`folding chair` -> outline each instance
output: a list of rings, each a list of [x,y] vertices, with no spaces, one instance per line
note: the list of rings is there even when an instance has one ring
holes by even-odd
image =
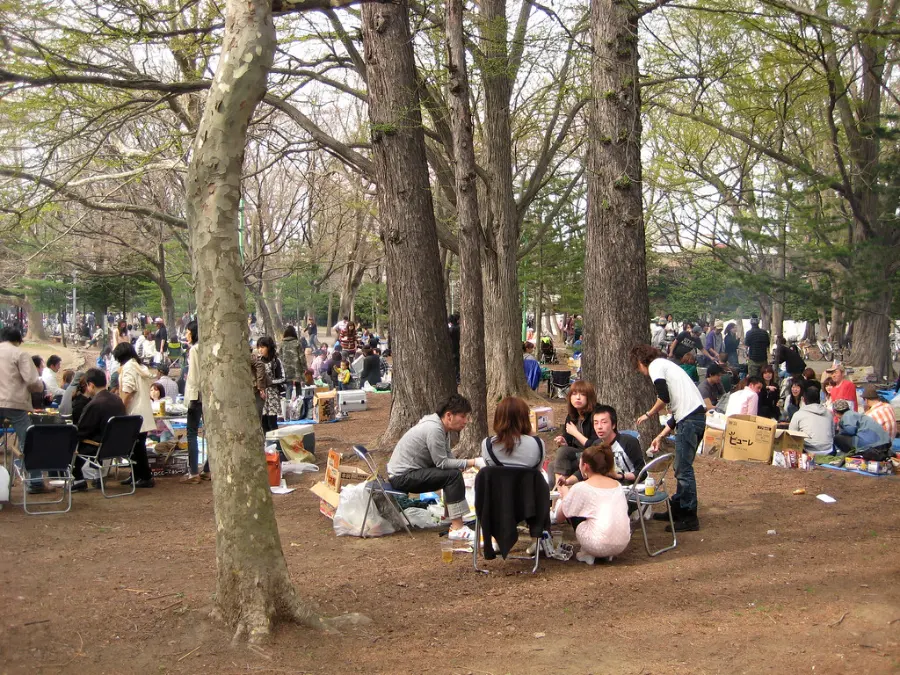
[[[666,489],[666,478],[674,462],[674,454],[669,453],[660,456],[647,463],[639,473],[634,484],[626,492],[626,497],[629,502],[637,505],[638,511],[642,516],[638,518],[642,531],[645,548],[649,557],[654,557],[664,552],[674,549],[677,545],[677,541],[671,507],[671,498]],[[665,504],[668,515],[672,533],[672,544],[651,553],[648,539],[645,519],[643,515],[645,506],[653,507],[660,504]],[[649,474],[653,474],[656,481],[656,490],[654,495],[648,496],[638,490],[637,485],[644,482]]]
[[[72,502],[71,488],[72,482],[71,465],[78,442],[77,429],[74,425],[62,424],[41,424],[31,426],[27,431],[21,461],[15,463],[14,471],[11,475],[11,487],[17,477],[22,480],[23,496],[22,506],[27,514],[36,515],[68,512],[71,508]],[[61,497],[54,500],[33,500],[30,505],[40,507],[36,510],[29,510],[28,491],[29,473],[33,471],[54,472],[58,475],[53,478],[62,479],[64,483]],[[65,509],[49,509],[44,507],[58,504],[67,501]]]
[[[539,469],[498,466],[490,466],[479,470],[475,480],[475,508],[476,516],[473,552],[473,566],[477,572],[490,573],[487,569],[479,567],[478,559],[482,544],[483,519],[487,518],[497,537],[512,537],[513,543],[518,537],[517,525],[520,520],[529,520],[529,533],[532,537],[533,556],[505,555],[504,559],[533,560],[532,574],[537,572],[542,547],[541,540],[550,528],[550,505],[549,486]],[[488,508],[498,508],[492,497],[492,490],[498,490],[502,496],[506,513],[501,514],[501,519],[492,513],[489,519],[486,513]],[[535,500],[532,504],[525,501],[526,490],[517,489],[529,481],[533,481]],[[491,545],[488,552],[494,552]]]
[[[571,373],[568,371],[551,371],[548,381],[548,397],[553,398],[567,398],[571,383]]]
[[[369,494],[365,513],[360,532],[360,537],[364,537],[365,525],[369,511],[373,503],[376,490],[383,495],[385,500],[401,518],[401,523],[411,538],[413,536],[409,528],[412,524],[397,502],[397,497],[406,497],[407,493],[394,489],[388,480],[381,477],[377,467],[368,450],[363,445],[354,445],[353,449],[357,456],[364,461],[372,477],[366,482],[365,487]]]
[[[112,417],[108,422],[100,443],[85,439],[81,448],[86,445],[96,447],[96,453],[92,455],[79,450],[79,454],[86,460],[87,465],[98,470],[101,492],[105,498],[112,498],[130,495],[135,493],[136,489],[133,464],[131,458],[135,444],[138,439],[143,422],[143,418],[139,415]],[[106,493],[102,462],[108,459],[127,459],[131,475],[131,490],[113,494]]]

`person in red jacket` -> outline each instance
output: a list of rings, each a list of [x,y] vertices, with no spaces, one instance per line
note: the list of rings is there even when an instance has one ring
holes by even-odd
[[[855,384],[851,381],[845,378],[845,370],[843,365],[839,363],[829,369],[825,370],[825,377],[831,377],[834,383],[831,393],[831,399],[834,403],[839,400],[847,400],[854,411],[858,411],[857,402],[857,392]]]

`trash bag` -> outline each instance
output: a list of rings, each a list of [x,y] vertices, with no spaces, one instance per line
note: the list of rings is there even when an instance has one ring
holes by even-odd
[[[5,466],[0,465],[0,503],[9,501],[10,483],[10,474]]]
[[[396,529],[391,522],[382,516],[375,499],[369,508],[367,517],[366,510],[369,497],[365,482],[345,486],[341,489],[339,504],[334,515],[333,524],[334,530],[337,536],[359,536],[363,523],[363,518],[366,517],[365,528],[364,537],[378,537],[393,533]]]
[[[428,529],[440,526],[440,517],[437,518],[427,509],[415,507],[404,509],[404,513],[413,527],[423,529]]]

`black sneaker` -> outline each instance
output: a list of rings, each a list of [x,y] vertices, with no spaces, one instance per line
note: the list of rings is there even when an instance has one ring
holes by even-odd
[[[137,488],[153,488],[155,485],[155,481],[152,477],[148,479],[143,479],[137,480],[135,484]]]
[[[132,485],[133,480],[133,476],[126,479],[121,481],[120,480],[120,485],[124,486],[128,486]]]
[[[71,490],[73,492],[79,492],[88,490],[88,485],[86,480],[76,480],[72,483]]]
[[[675,521],[674,526],[674,532],[699,531],[700,527],[696,512],[686,512],[681,519]],[[671,526],[668,526],[664,529],[668,532],[672,531]]]
[[[677,522],[684,516],[681,507],[672,502],[670,505],[673,520]],[[669,522],[669,517],[668,512],[665,511],[661,512],[653,513],[652,518],[653,520],[660,521]]]

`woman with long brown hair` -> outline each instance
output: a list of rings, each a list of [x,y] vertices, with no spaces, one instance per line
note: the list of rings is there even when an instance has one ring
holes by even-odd
[[[564,426],[565,432],[554,439],[559,445],[557,450],[554,468],[557,480],[561,477],[568,477],[574,474],[579,468],[578,457],[597,438],[592,423],[592,412],[597,402],[595,389],[588,381],[578,380],[571,385],[568,396],[568,412]]]
[[[530,411],[526,401],[517,397],[506,397],[499,404],[495,412],[493,427],[496,435],[484,439],[482,443],[482,456],[488,466],[498,466],[539,468],[544,458],[544,444],[540,439],[531,435]]]

